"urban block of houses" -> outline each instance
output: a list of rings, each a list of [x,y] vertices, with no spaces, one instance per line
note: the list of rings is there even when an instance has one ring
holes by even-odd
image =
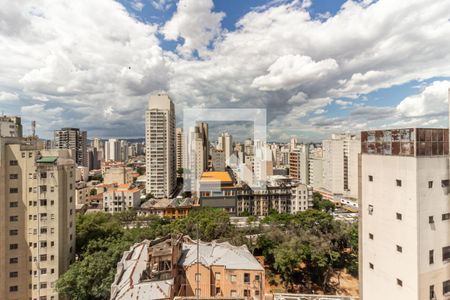
[[[132,246],[129,251],[125,252],[117,267],[117,272],[111,288],[111,300],[127,299],[131,300],[136,299],[172,299],[176,297],[190,297],[197,296],[202,299],[215,297],[220,298],[252,298],[256,300],[263,299],[265,274],[263,267],[248,250],[246,246],[233,246],[228,243],[194,241],[189,236],[167,237],[151,241],[145,240]]]

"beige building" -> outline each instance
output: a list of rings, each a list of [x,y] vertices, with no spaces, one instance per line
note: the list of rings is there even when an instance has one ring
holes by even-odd
[[[347,134],[333,134],[330,140],[323,140],[323,187],[333,194],[354,198],[358,198],[358,156],[360,152],[361,142],[355,135]]]
[[[185,160],[184,162],[185,156],[185,146],[183,129],[181,128],[176,128],[176,165],[177,177],[182,177],[182,175],[178,174],[178,170],[186,168],[185,167]]]
[[[199,188],[199,181],[201,177],[203,172],[207,170],[208,166],[209,151],[208,132],[208,124],[203,122],[199,122],[193,129],[192,127],[190,132],[189,147],[189,176],[184,176],[189,180],[191,184],[191,191],[198,194]]]
[[[408,128],[402,129],[366,131],[361,133],[362,150],[361,161],[360,239],[360,269],[361,295],[363,300],[380,299],[415,300],[431,299],[438,300],[448,300],[450,296],[450,219],[448,149],[449,143],[448,129],[439,129]]]
[[[0,212],[0,299],[10,300],[34,299],[41,300],[59,299],[55,287],[55,282],[67,269],[70,263],[74,261],[75,245],[75,163],[70,157],[71,152],[67,150],[39,150],[34,139],[6,138],[0,138],[0,201],[2,208]]]
[[[16,116],[0,116],[0,136],[7,137],[22,137],[22,129],[21,118]]]
[[[132,168],[127,167],[123,166],[112,166],[110,167],[105,169],[103,183],[106,184],[132,184],[133,182],[133,172]]]
[[[171,197],[176,187],[176,156],[175,133],[175,108],[173,103],[167,94],[161,93],[150,97],[148,110],[146,112],[146,117],[145,121],[146,127],[146,173],[147,179],[146,188],[146,192],[152,194],[157,198]]]
[[[312,187],[301,183],[293,184],[291,188],[291,196],[290,213],[293,214],[307,210],[313,207],[313,191]]]
[[[309,184],[310,179],[309,168],[309,144],[301,144],[303,145],[298,145],[294,148],[290,150],[289,155],[289,174],[291,178],[298,179],[301,183],[305,184]]]
[[[128,210],[134,208],[138,208],[140,205],[140,199],[141,191],[140,189],[128,184],[122,184],[113,187],[109,189],[103,193],[103,207],[105,212],[114,213],[123,211]]]

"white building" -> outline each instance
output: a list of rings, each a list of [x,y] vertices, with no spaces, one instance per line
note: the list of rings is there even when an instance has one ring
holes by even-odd
[[[361,133],[362,151],[361,158],[360,243],[360,271],[361,295],[363,300],[381,299],[414,300],[432,299],[439,300],[450,299],[450,225],[448,129],[431,129],[409,128],[403,129],[369,131]]]
[[[323,140],[323,187],[333,194],[341,195],[354,198],[358,198],[358,156],[360,152],[360,141],[355,135],[347,134],[333,134],[331,140]]]
[[[220,150],[224,151],[225,159],[226,164],[229,165],[230,161],[230,158],[233,153],[233,140],[232,135],[231,135],[227,132],[225,132],[220,135],[218,139],[218,145],[217,149]]]
[[[107,141],[105,141],[105,160],[118,161],[121,159],[121,154],[120,156],[121,149],[121,145],[119,140],[115,139],[110,139]]]
[[[175,108],[173,103],[167,94],[161,93],[150,97],[148,110],[146,112],[146,173],[147,177],[146,192],[151,193],[157,198],[170,197],[176,188],[176,159],[175,136]]]
[[[293,214],[304,211],[313,207],[313,188],[305,184],[300,184],[299,184],[292,186],[291,191],[291,200],[290,213]]]
[[[123,211],[128,210],[134,208],[138,208],[140,204],[140,196],[141,192],[140,189],[128,184],[122,184],[115,187],[109,189],[103,193],[103,206],[105,212],[114,213]]]
[[[202,122],[190,129],[190,137],[189,141],[190,145],[189,156],[189,178],[191,185],[191,191],[197,192],[199,188],[199,181],[201,177],[203,172],[207,170],[208,166],[209,151],[208,132],[208,124]]]

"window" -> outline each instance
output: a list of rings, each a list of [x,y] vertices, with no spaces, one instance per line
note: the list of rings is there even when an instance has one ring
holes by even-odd
[[[434,217],[433,216],[429,216],[429,224],[433,224],[434,222]]]
[[[402,185],[402,181],[398,179],[396,179],[396,186],[401,187]]]
[[[373,205],[369,205],[368,207],[368,211],[369,215],[372,215],[373,213],[373,209],[374,211]]]
[[[215,289],[215,293],[216,295],[220,295],[221,292],[220,287],[216,287]]]
[[[201,294],[201,289],[197,288],[196,287],[195,292],[196,296],[200,296]]]
[[[45,199],[41,199],[40,202],[40,206],[47,206],[47,200]]]
[[[40,284],[40,288],[42,289],[46,289],[47,288],[47,284],[48,283],[44,282]]]
[[[373,182],[373,177],[374,176],[370,175],[368,177],[369,182]]]
[[[18,216],[10,216],[10,222],[17,222],[18,220]]]
[[[441,187],[448,187],[449,185],[449,180],[442,180],[441,183]]]
[[[11,264],[15,264],[18,263],[18,258],[17,257],[13,257],[9,259],[9,263]]]
[[[236,282],[236,275],[231,275],[230,280],[232,282]]]
[[[434,285],[431,285],[429,288],[429,299],[432,300],[436,299],[436,297],[434,289]]]
[[[40,241],[40,247],[42,248],[46,248],[47,246],[47,241]]]
[[[18,277],[18,272],[14,271],[15,272],[10,272],[9,275],[10,278],[14,278]]]
[[[17,292],[18,290],[18,286],[10,286],[9,289],[10,292]]]
[[[221,273],[220,272],[216,272],[215,274],[215,278],[216,280],[220,280],[221,278]]]
[[[396,213],[396,219],[398,220],[402,220],[402,214],[400,213]]]
[[[236,298],[237,296],[237,291],[235,290],[231,290],[230,295],[232,298]]]
[[[18,165],[18,161],[16,160],[10,160],[9,163],[10,166],[17,166]]]
[[[443,221],[450,220],[450,213],[445,213],[447,214],[442,214],[442,219]]]
[[[374,239],[374,235],[371,233],[369,233],[369,239],[373,240]]]
[[[442,253],[443,261],[449,261],[450,259],[450,246],[447,246],[442,248]]]
[[[199,282],[201,281],[201,273],[196,273],[195,276],[195,280]]]
[[[374,269],[374,265],[371,263],[369,263],[369,267],[370,269]]]
[[[9,191],[9,193],[13,194],[17,194],[18,192],[18,188],[10,188]]]
[[[14,236],[18,235],[18,230],[16,229],[12,229],[14,230],[9,230],[9,234],[10,236]]]
[[[398,245],[396,245],[396,248],[397,252],[403,253],[402,252],[402,247]]]
[[[446,295],[450,294],[450,280],[446,280],[448,281],[443,282],[443,295]]]
[[[41,270],[40,268],[40,274],[47,274],[47,269],[46,268],[42,268]]]
[[[42,254],[41,253],[40,258],[41,263],[43,261],[47,261],[47,255],[46,254]]]
[[[260,280],[260,275],[255,275],[255,281],[259,282]]]
[[[402,280],[398,279],[395,281],[397,281],[397,285],[402,286],[403,286],[403,284]]]
[[[428,188],[432,188],[433,186],[433,181],[428,181]]]
[[[9,177],[10,180],[14,180],[18,179],[18,174],[10,174]]]
[[[244,297],[250,297],[250,291],[248,289],[244,289]]]
[[[250,274],[248,273],[244,273],[244,283],[250,283]]]
[[[13,250],[18,249],[18,244],[10,244],[9,247],[10,250]]]
[[[434,250],[429,250],[429,264],[434,264]]]
[[[18,207],[18,202],[10,202],[10,206],[9,204],[10,208],[12,208]]]

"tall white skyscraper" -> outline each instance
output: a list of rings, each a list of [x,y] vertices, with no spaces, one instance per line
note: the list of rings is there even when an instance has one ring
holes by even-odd
[[[108,160],[117,161],[121,160],[121,145],[119,140],[115,139],[109,139],[109,140],[105,142],[105,160]]]
[[[323,141],[323,187],[332,193],[354,198],[358,198],[358,156],[360,152],[360,140],[354,135],[349,134],[333,134],[331,139]]]
[[[450,212],[449,189],[449,142],[448,129],[408,128],[402,129],[367,131],[361,133],[362,150],[360,180],[361,186],[359,243],[360,247],[360,270],[359,274],[361,286],[360,294],[363,300],[393,299],[400,300],[421,300],[425,299],[446,300],[450,299]]]
[[[230,163],[230,158],[233,153],[233,140],[232,135],[227,132],[225,132],[220,135],[218,139],[218,150],[223,150],[224,152],[226,164],[229,165]]]
[[[147,178],[146,187],[146,192],[153,194],[156,198],[170,197],[176,188],[176,157],[175,134],[175,108],[173,103],[167,94],[161,93],[150,97],[148,110],[146,112],[146,174]]]

